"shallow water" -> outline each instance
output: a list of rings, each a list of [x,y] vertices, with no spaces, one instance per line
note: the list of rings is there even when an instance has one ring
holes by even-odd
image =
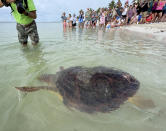
[[[166,68],[166,44],[157,42],[152,36],[148,35],[147,36],[134,33],[120,29],[115,29],[110,31],[106,31],[91,29],[83,29],[63,30],[61,24],[57,23],[38,23],[38,28],[40,36],[40,46],[34,47],[29,43],[28,49],[21,47],[17,40],[17,34],[14,23],[1,23],[0,30],[0,72],[1,76],[0,83],[0,131],[56,131],[111,131],[109,130],[118,131],[165,131],[166,111]],[[12,87],[21,86],[43,85],[44,83],[38,82],[37,78],[40,74],[47,73],[56,73],[59,69],[60,66],[64,66],[65,68],[73,66],[81,66],[79,65],[91,67],[100,65],[119,68],[135,76],[141,83],[140,89],[136,95],[154,101],[155,107],[151,108],[140,108],[133,104],[127,101],[118,110],[108,113],[87,114],[73,109],[68,109],[61,101],[56,93],[48,91],[42,91],[26,94],[21,93]]]

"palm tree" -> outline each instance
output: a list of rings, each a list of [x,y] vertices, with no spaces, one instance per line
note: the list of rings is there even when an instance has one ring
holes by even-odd
[[[123,5],[122,4],[120,0],[118,0],[117,5],[119,6]]]
[[[115,5],[116,5],[114,0],[112,0],[109,4],[108,8],[109,7],[111,9],[113,9]]]
[[[96,11],[98,15],[99,13],[101,8],[98,8]]]

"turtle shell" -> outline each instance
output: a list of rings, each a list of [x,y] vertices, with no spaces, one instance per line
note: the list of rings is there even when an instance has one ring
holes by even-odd
[[[132,97],[137,91],[139,88],[140,84],[138,80],[128,73],[122,71],[114,68],[110,68],[99,66],[101,67],[88,68],[79,66],[77,67],[72,67],[64,70],[60,72],[59,73],[56,83],[56,87],[58,88],[59,92],[63,97],[63,102],[69,107],[73,107],[86,112],[108,112],[116,109],[128,99],[128,97]]]

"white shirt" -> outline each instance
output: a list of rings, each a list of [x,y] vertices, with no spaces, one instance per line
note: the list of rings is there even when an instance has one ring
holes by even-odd
[[[128,8],[126,7],[123,12],[122,15],[126,15],[127,13]]]

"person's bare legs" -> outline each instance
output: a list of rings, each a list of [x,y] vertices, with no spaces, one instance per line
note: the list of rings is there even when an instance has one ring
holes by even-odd
[[[157,22],[159,18],[159,14],[157,13],[155,13],[155,21],[153,22]]]
[[[162,16],[162,12],[158,13],[158,22],[161,22]]]
[[[152,24],[154,22],[155,14],[156,13],[152,13]]]
[[[153,19],[152,22],[154,23],[156,20],[157,13],[155,13],[157,12],[153,13],[152,18]]]
[[[161,19],[161,22],[166,22],[166,14],[164,14]]]
[[[33,47],[34,46],[38,45],[38,43],[36,43],[32,42]]]

